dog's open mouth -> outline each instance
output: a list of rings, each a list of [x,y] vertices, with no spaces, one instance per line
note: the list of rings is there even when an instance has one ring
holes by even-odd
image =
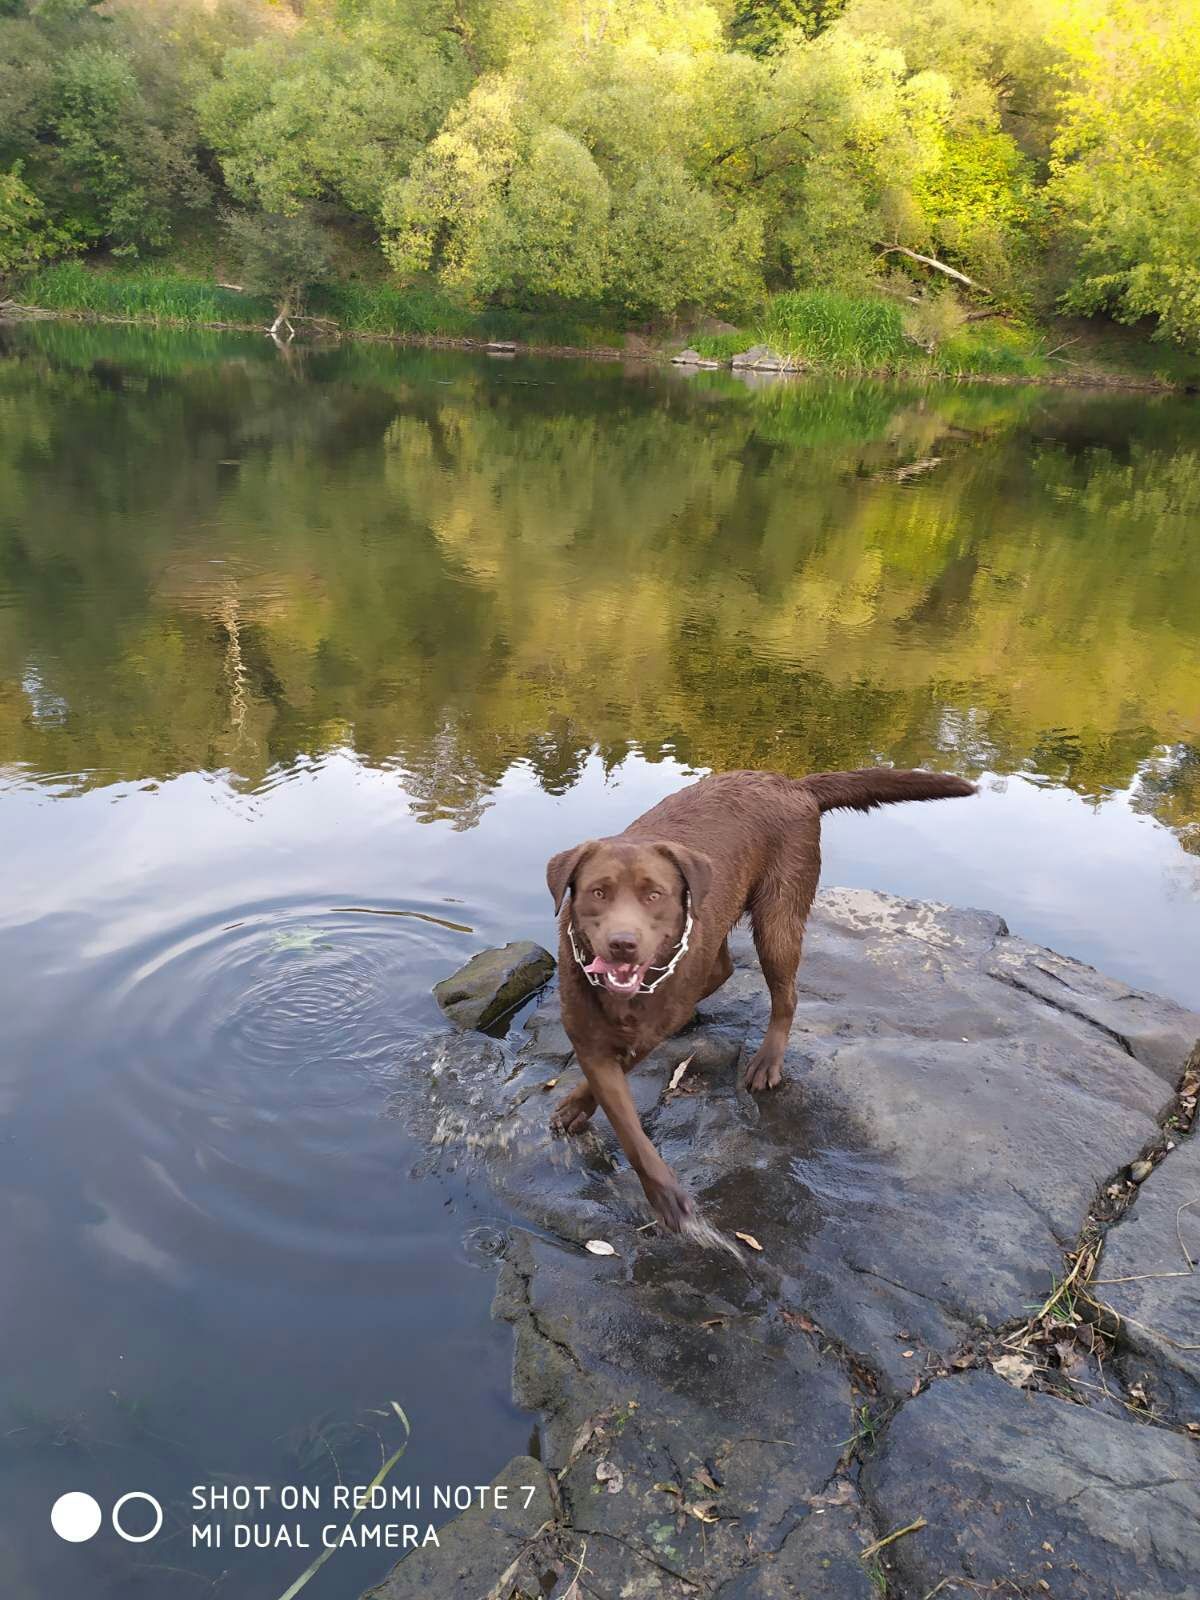
[[[597,955],[584,970],[589,973],[600,977],[607,988],[612,992],[619,995],[628,995],[637,992],[640,988],[649,964],[621,963],[612,963]]]

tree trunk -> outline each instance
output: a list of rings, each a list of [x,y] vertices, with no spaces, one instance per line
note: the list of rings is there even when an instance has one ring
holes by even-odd
[[[277,343],[290,342],[294,339],[295,331],[289,319],[290,303],[290,297],[285,297],[278,307],[275,320],[267,331],[270,337]],[[280,339],[279,331],[281,327],[287,328],[287,341]]]

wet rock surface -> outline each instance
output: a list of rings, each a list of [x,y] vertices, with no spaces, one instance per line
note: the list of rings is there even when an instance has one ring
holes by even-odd
[[[1194,1595],[1200,1508],[1200,1453],[1185,1435],[1111,1418],[1044,1394],[1024,1392],[981,1370],[937,1382],[899,1411],[863,1472],[863,1489],[882,1520],[895,1529],[925,1518],[926,1526],[888,1546],[895,1591],[923,1596],[949,1577],[943,1592],[968,1593],[967,1579],[982,1593],[1052,1594],[1058,1600],[1096,1600],[1100,1596],[1137,1600]]]
[[[1200,1271],[1195,1270],[1200,1258],[1200,1138],[1185,1139],[1156,1166],[1140,1187],[1135,1204],[1107,1236],[1092,1293],[1121,1318],[1123,1331],[1122,1370],[1129,1383],[1143,1385],[1151,1402],[1200,1428]]]
[[[435,986],[434,995],[440,1007],[457,1026],[464,1029],[486,1029],[506,1017],[526,999],[547,983],[556,966],[553,956],[541,946],[531,941],[519,941],[479,952],[459,970]]]
[[[544,1527],[555,1519],[558,1502],[556,1489],[544,1466],[530,1456],[515,1457],[489,1485],[486,1502],[473,1506],[441,1530],[438,1545],[415,1550],[396,1566],[382,1585],[367,1592],[363,1600],[431,1600],[437,1596],[484,1595],[507,1573],[513,1590],[526,1582],[531,1594],[538,1593],[540,1573],[531,1560]]]
[[[1174,1594],[1180,1542],[1195,1541],[1197,1446],[1169,1408],[1149,1427],[1113,1399],[1108,1414],[1008,1386],[986,1369],[999,1330],[1015,1328],[1049,1292],[1104,1186],[1160,1135],[1200,1018],[1010,935],[999,917],[849,890],[822,893],[810,923],[783,1088],[757,1101],[740,1089],[736,1065],[761,1039],[769,1006],[748,938],[734,935],[735,975],[630,1080],[649,1133],[718,1230],[749,1233],[763,1248],[707,1249],[644,1226],[650,1215],[602,1117],[577,1140],[552,1139],[547,1126],[554,1103],[576,1079],[553,992],[506,1043],[467,1034],[435,1036],[407,1064],[393,1111],[430,1139],[430,1166],[472,1166],[510,1217],[494,1310],[515,1328],[514,1396],[541,1419],[543,1456],[559,1496],[554,1523],[526,1554],[579,1596],[712,1595],[728,1600],[880,1595],[920,1600],[928,1593]],[[1026,1494],[1041,1517],[1073,1529],[1070,1565],[1024,1577],[1026,1528],[997,1507]],[[1087,1508],[1150,1478],[1161,1481],[1150,1540],[1106,1533]],[[1189,1146],[1161,1162],[1107,1247],[1129,1228],[1148,1191]],[[929,1526],[872,1552],[872,1543],[921,1515]],[[1037,1487],[1062,1474],[1060,1508]],[[616,1253],[592,1256],[583,1246],[599,1238]],[[429,1592],[471,1595],[448,1580]]]

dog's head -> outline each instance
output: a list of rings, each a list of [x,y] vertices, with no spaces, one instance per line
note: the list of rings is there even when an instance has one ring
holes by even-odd
[[[688,897],[694,912],[699,909],[711,881],[711,864],[707,856],[675,844],[614,839],[589,841],[553,856],[547,866],[547,881],[558,913],[568,892],[571,896],[570,917],[591,961],[586,970],[598,976],[610,993],[626,996],[638,993],[649,967],[666,964],[683,934]]]

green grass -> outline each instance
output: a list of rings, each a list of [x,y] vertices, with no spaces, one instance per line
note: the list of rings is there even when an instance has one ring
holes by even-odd
[[[753,344],[764,344],[801,365],[836,372],[879,372],[917,376],[1039,376],[1048,370],[1036,330],[997,318],[966,325],[930,354],[906,336],[903,311],[897,303],[877,297],[822,290],[785,293],[772,297],[746,332],[699,336],[693,343],[699,354],[724,360]]]
[[[739,332],[718,334],[700,335],[690,341],[690,347],[711,360],[728,360],[734,355],[746,350],[751,344],[762,341],[750,334]]]
[[[344,283],[314,287],[306,306],[311,315],[330,318],[347,332],[377,335],[518,340],[529,343],[586,348],[621,346],[622,333],[597,312],[590,315],[545,314],[506,308],[473,309],[456,302],[433,286]],[[23,302],[52,310],[169,323],[228,323],[267,327],[274,318],[274,307],[269,296],[242,293],[157,266],[112,269],[65,260],[23,278],[14,296]]]
[[[203,322],[264,322],[273,316],[269,301],[263,297],[249,296],[209,284],[147,268],[118,273],[96,271],[77,261],[63,261],[31,274],[20,283],[17,299],[48,309],[160,321]]]
[[[763,340],[786,355],[805,358],[824,365],[854,366],[868,369],[890,367],[901,362],[907,352],[901,312],[895,303],[871,297],[856,297],[832,291],[806,291],[781,294],[769,301],[762,325]]]
[[[853,296],[832,291],[805,291],[780,294],[769,299],[749,333],[706,335],[695,340],[695,349],[714,359],[726,359],[751,344],[767,344],[777,353],[807,364],[846,369],[892,369],[904,362],[908,349],[898,306],[875,297]]]

